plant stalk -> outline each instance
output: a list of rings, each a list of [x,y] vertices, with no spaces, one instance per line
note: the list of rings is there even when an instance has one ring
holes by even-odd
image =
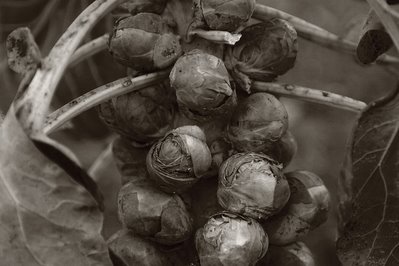
[[[328,31],[318,26],[308,22],[302,19],[282,11],[261,4],[257,4],[254,12],[253,17],[260,20],[268,20],[275,17],[283,19],[289,21],[295,28],[300,36],[305,39],[312,41],[327,48],[351,54],[356,55],[357,44],[354,43]],[[386,64],[399,64],[399,58],[383,54],[377,59],[377,63]],[[367,0],[373,2],[378,0]]]
[[[63,74],[66,69],[71,57],[83,39],[92,28],[101,18],[115,7],[125,0],[96,0],[79,15],[57,42],[46,59],[44,59],[40,67],[37,71],[30,84],[20,98],[14,103],[18,117],[26,132],[30,135],[40,134],[46,119],[50,104],[58,84]]]
[[[131,92],[139,90],[158,83],[168,77],[170,71],[166,70],[133,78],[128,77],[116,80],[116,81],[106,84],[88,92],[66,104],[62,107],[50,114],[47,118],[45,125],[42,130],[44,134],[49,134],[71,119],[88,110],[112,98]]]
[[[256,92],[264,92],[273,93],[290,98],[294,98],[299,99],[305,101],[312,102],[347,110],[355,112],[359,112],[363,110],[367,105],[366,103],[348,97],[333,93],[289,84],[288,84],[261,82],[256,81],[252,83],[251,91]]]

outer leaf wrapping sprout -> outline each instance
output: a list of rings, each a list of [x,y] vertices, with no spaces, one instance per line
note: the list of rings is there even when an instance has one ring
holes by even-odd
[[[312,253],[306,245],[302,242],[298,242],[285,246],[275,246],[271,245],[266,255],[256,266],[316,266]]]
[[[217,194],[219,204],[228,211],[245,215],[257,219],[265,219],[275,214],[283,208],[289,199],[290,193],[288,183],[281,171],[282,166],[269,157],[263,154],[249,153],[239,153],[232,156],[221,165],[219,172],[219,184]]]
[[[252,80],[265,81],[273,81],[276,77],[285,73],[294,66],[298,49],[297,42],[297,34],[294,28],[287,21],[279,19],[271,19],[271,20],[250,26],[243,30],[241,39],[233,46],[227,48],[226,65],[241,89],[250,92],[250,88]]]
[[[143,181],[131,182],[124,185],[121,189],[118,196],[118,205],[119,217],[122,223],[125,227],[142,236],[145,236],[159,243],[169,245],[180,243],[188,239],[192,231],[192,220],[181,198],[177,195],[173,195],[167,194],[154,188],[148,180]]]
[[[110,52],[116,61],[126,66],[142,72],[150,72],[159,69],[163,69],[173,64],[182,53],[181,47],[179,41],[179,37],[175,35],[159,15],[148,13],[141,13],[134,16],[124,17],[117,21],[109,40],[108,46]]]
[[[110,249],[118,258],[124,262],[126,266],[132,265],[153,266],[171,266],[173,265],[168,259],[165,254],[161,252],[156,244],[150,241],[135,235],[127,230],[120,230],[112,236],[110,238],[107,242]]]
[[[176,192],[180,193],[186,190],[195,184],[209,169],[212,161],[210,152],[206,143],[206,139],[202,130],[196,126],[184,126],[173,130],[166,134],[165,137],[154,144],[148,153],[146,163],[150,178],[164,191],[171,193]]]
[[[118,10],[128,12],[133,15],[144,12],[160,14],[164,11],[167,1],[168,0],[130,0],[125,2],[118,7]]]
[[[150,143],[164,136],[165,133],[171,130],[171,125],[174,118],[175,108],[173,103],[172,92],[166,82],[165,82],[134,92],[129,93],[112,99],[100,105],[98,109],[100,118],[113,130],[129,140],[144,144]]]
[[[245,23],[249,21],[253,13],[255,8],[256,0],[200,0],[200,10],[202,10],[202,15],[206,23],[210,29],[228,31],[232,32],[236,30],[245,25]]]
[[[291,197],[285,208],[277,215],[264,223],[264,229],[268,232],[271,244],[280,245],[285,245],[296,241],[301,237],[305,235],[311,230],[319,226],[327,220],[330,201],[330,196],[328,191],[320,177],[308,171],[294,171],[286,174],[291,190]]]
[[[208,120],[218,116],[230,114],[232,107],[236,106],[236,95],[234,90],[230,87],[229,75],[222,60],[215,56],[205,53],[200,50],[192,50],[185,55],[179,58],[175,64],[170,74],[171,85],[176,91],[177,101],[182,112],[190,118],[196,120]]]
[[[221,213],[212,216],[204,226],[197,231],[195,239],[196,247],[200,260],[201,266],[211,266],[215,265],[228,266],[249,266],[253,265],[264,256],[268,248],[268,240],[267,236],[260,225],[254,220],[250,218],[246,218],[228,213]]]
[[[239,151],[247,151],[262,152],[266,150],[270,150],[274,144],[276,142],[284,135],[288,127],[288,115],[284,106],[277,98],[270,94],[264,93],[256,93],[249,96],[238,105],[233,114],[227,129],[227,134],[229,139],[232,143],[234,148]]]

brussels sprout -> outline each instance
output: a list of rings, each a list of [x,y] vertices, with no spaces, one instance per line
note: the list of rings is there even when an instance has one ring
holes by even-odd
[[[290,190],[286,179],[281,171],[282,166],[269,157],[263,154],[249,153],[237,153],[225,161],[221,166],[219,170],[219,182],[217,194],[219,204],[228,211],[245,215],[257,219],[265,219],[275,214],[282,209],[287,202],[290,196]]]
[[[112,146],[112,151],[114,158],[115,163],[118,169],[121,174],[122,184],[123,185],[132,180],[147,179],[146,161],[146,157],[149,149],[148,147],[136,147],[132,145],[129,141],[122,137],[118,137],[113,141]]]
[[[246,24],[249,20],[253,13],[255,8],[256,0],[200,0],[200,10],[202,11],[202,15],[206,23],[210,29],[228,31],[232,32],[235,31]]]
[[[200,260],[201,266],[212,266],[216,265],[227,266],[248,266],[253,265],[265,255],[268,247],[268,238],[261,226],[254,220],[250,218],[243,217],[228,213],[220,213],[211,217],[205,225],[196,232],[195,243]]]
[[[227,127],[227,135],[233,146],[237,150],[241,152],[247,151],[262,152],[271,148],[285,133],[288,127],[288,115],[284,106],[277,98],[270,94],[264,93],[256,93],[249,96],[239,104],[235,110]]]
[[[195,184],[209,169],[212,161],[210,152],[206,143],[206,139],[202,130],[197,126],[184,126],[173,130],[166,134],[164,138],[160,140],[152,146],[147,156],[146,163],[150,178],[164,191],[171,193],[176,192],[180,193],[186,190]]]
[[[176,91],[177,100],[180,110],[191,119],[201,121],[213,119],[216,116],[221,116],[229,114],[231,110],[236,104],[236,96],[235,91],[231,89],[228,73],[221,59],[200,50],[192,50],[177,60],[170,74],[171,85]]]
[[[291,197],[285,208],[277,215],[264,223],[264,229],[268,232],[271,244],[280,245],[285,245],[296,241],[303,236],[326,221],[328,217],[328,211],[330,203],[330,195],[322,180],[316,175],[307,171],[296,171],[285,174],[289,183],[291,191]]]
[[[165,133],[171,130],[171,125],[174,118],[175,110],[173,102],[173,92],[165,81],[156,85],[120,96],[114,98],[100,105],[98,111],[100,117],[108,127],[131,141],[147,145],[164,136]]]
[[[126,230],[120,230],[112,236],[110,238],[107,242],[110,249],[126,266],[132,265],[153,266],[171,266],[173,265],[163,253],[161,252],[156,244],[149,241],[133,234],[133,233]]]
[[[265,81],[273,81],[277,76],[285,73],[294,66],[298,49],[297,44],[297,34],[294,28],[286,21],[279,19],[271,19],[271,20],[250,26],[243,30],[241,39],[233,46],[227,48],[226,65],[230,71],[235,80],[241,88],[250,93],[250,88],[252,80]]]
[[[118,11],[122,11],[127,12],[133,15],[144,12],[160,14],[164,11],[167,1],[168,0],[130,0],[125,2],[118,7]]]
[[[219,169],[219,168],[223,162],[231,156],[234,152],[234,151],[230,143],[225,140],[224,138],[220,137],[213,142],[210,147],[210,151],[212,156],[212,168],[215,169]]]
[[[179,37],[173,34],[171,30],[158,14],[146,13],[141,13],[134,16],[125,17],[117,21],[109,40],[108,46],[111,54],[115,60],[124,65],[142,72],[150,72],[159,69],[163,69],[173,64],[182,53],[181,47],[179,41]]]
[[[124,226],[129,229],[140,235],[145,236],[161,244],[170,245],[180,243],[189,238],[192,230],[192,220],[181,198],[177,195],[170,195],[156,189],[152,185],[148,180],[139,180],[141,181],[130,182],[124,185],[121,189],[118,196],[118,206],[119,218]]]
[[[257,265],[258,266],[316,266],[312,253],[306,245],[302,242],[298,242],[285,246],[270,246],[268,251],[266,255]]]
[[[264,153],[269,155],[275,159],[277,161],[283,164],[284,168],[285,167],[290,163],[297,151],[297,143],[294,137],[291,132],[287,131],[286,132],[281,138],[281,139],[274,143],[270,151],[265,151]]]

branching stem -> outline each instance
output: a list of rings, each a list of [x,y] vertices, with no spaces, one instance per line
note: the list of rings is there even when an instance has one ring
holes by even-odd
[[[97,53],[101,52],[101,51],[106,49],[109,36],[109,34],[105,34],[103,35],[90,41],[83,45],[78,48],[71,58],[69,62],[69,67],[72,67]]]
[[[96,0],[79,15],[57,42],[46,59],[44,59],[40,67],[37,71],[32,81],[20,99],[15,104],[17,113],[22,125],[28,134],[32,135],[40,133],[44,125],[47,113],[56,88],[68,64],[72,55],[75,51],[82,40],[94,25],[106,14],[116,6],[124,1],[122,0]]]
[[[42,131],[46,134],[49,134],[62,125],[71,119],[95,106],[112,98],[118,96],[134,91],[156,84],[168,77],[170,71],[166,70],[133,78],[128,77],[116,80],[116,81],[109,83],[92,90],[68,103],[48,116],[44,127]]]
[[[277,83],[257,82],[253,82],[251,87],[251,91],[256,92],[265,92],[274,93],[283,96],[291,98],[296,98],[304,101],[313,102],[338,108],[358,112],[362,111],[367,105],[366,103],[348,97],[333,93],[304,87],[295,85]]]
[[[295,28],[300,36],[308,40],[312,41],[330,49],[339,51],[355,55],[357,47],[357,44],[350,41],[344,39],[320,27],[306,21],[302,19],[292,15],[274,8],[259,4],[257,4],[254,12],[253,17],[260,20],[270,19],[275,17],[283,19],[289,21]],[[387,55],[382,55],[377,59],[377,63],[392,64],[399,64],[399,58]],[[367,0],[370,1],[380,1],[378,0]]]

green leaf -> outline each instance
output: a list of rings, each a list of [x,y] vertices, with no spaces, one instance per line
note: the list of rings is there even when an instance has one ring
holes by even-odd
[[[340,208],[341,221],[340,236],[337,243],[337,251],[343,265],[369,265],[378,266],[399,265],[399,156],[399,90],[392,95],[384,99],[371,104],[361,115],[353,133],[340,186],[341,191]]]
[[[0,127],[0,254],[2,265],[112,265],[109,256],[106,244],[101,235],[103,216],[99,209],[97,201],[100,197],[93,181],[88,181],[88,176],[82,173],[72,153],[60,145],[44,137],[37,142],[26,135],[16,117],[13,106],[11,107]],[[60,166],[52,161],[44,151],[58,157],[56,162],[64,164]],[[73,171],[68,173],[62,167],[73,166]],[[73,178],[68,174],[76,174]]]

